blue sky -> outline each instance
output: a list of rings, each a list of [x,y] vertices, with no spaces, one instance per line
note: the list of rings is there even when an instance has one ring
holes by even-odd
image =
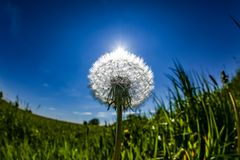
[[[54,118],[75,122],[80,122],[96,117],[100,119],[102,123],[106,121],[110,122],[115,120],[114,110],[107,111],[106,107],[100,104],[91,97],[87,76],[92,63],[100,56],[105,53],[114,50],[119,44],[139,56],[143,57],[148,65],[152,68],[155,78],[155,93],[160,96],[166,95],[166,88],[170,86],[165,74],[171,73],[169,67],[173,67],[173,59],[178,59],[188,71],[193,71],[209,73],[219,79],[219,73],[224,69],[231,77],[239,66],[233,58],[240,59],[240,31],[229,17],[229,14],[240,20],[240,1],[183,1],[179,2],[153,1],[112,1],[104,0],[86,1],[43,0],[39,1],[21,0],[0,0],[0,88],[7,99],[14,100],[17,94],[23,106],[29,103],[34,113]],[[147,112],[155,109],[150,98],[140,109]]]

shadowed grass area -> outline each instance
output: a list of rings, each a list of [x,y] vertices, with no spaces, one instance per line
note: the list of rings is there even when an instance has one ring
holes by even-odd
[[[123,139],[121,156],[123,160],[135,159],[189,159],[239,159],[238,148],[238,138],[237,133],[238,125],[236,121],[240,104],[239,85],[240,72],[228,83],[220,85],[211,75],[207,76],[195,74],[189,74],[184,70],[183,66],[176,62],[171,74],[167,75],[173,85],[169,89],[169,95],[168,102],[164,102],[159,98],[155,96],[154,99],[156,103],[156,112],[150,118],[140,114],[130,115],[123,123],[123,128],[124,132]],[[0,157],[3,159],[91,159],[111,159],[113,153],[115,134],[115,125],[109,126],[97,126],[73,124],[44,118],[19,109],[14,105],[3,100],[0,100],[0,141],[2,145],[0,147]]]

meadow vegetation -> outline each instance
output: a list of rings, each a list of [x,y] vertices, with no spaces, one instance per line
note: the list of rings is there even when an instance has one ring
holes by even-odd
[[[175,65],[168,77],[172,84],[169,88],[169,95],[167,101],[163,101],[158,96],[153,96],[156,106],[156,112],[149,117],[142,114],[129,115],[123,123],[124,134],[122,146],[121,159],[125,160],[160,159],[183,159],[187,160],[206,159],[240,159],[239,136],[240,128],[239,124],[240,88],[240,71],[230,80],[222,75],[222,83],[220,84],[210,75],[206,76],[197,74],[188,74],[179,63],[175,63]],[[115,124],[107,126],[102,126],[86,124],[75,124],[49,119],[35,115],[29,111],[21,110],[16,103],[6,102],[2,95],[0,102],[0,159],[12,160],[45,159],[43,160],[63,159],[106,160],[112,158],[115,136]]]

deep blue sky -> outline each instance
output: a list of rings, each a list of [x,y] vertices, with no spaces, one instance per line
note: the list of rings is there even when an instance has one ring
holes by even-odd
[[[23,106],[29,103],[34,113],[69,121],[78,122],[96,117],[102,120],[114,121],[113,110],[109,111],[92,98],[88,86],[88,70],[97,58],[104,53],[115,49],[118,45],[122,45],[130,51],[144,58],[146,62],[153,70],[155,77],[155,92],[159,95],[164,95],[169,83],[165,75],[170,73],[169,67],[173,67],[173,59],[178,59],[184,66],[186,70],[210,73],[218,77],[221,70],[225,70],[232,76],[238,67],[232,57],[240,58],[240,31],[228,16],[233,15],[236,19],[240,19],[240,1],[198,1],[192,2],[182,1],[177,3],[161,1],[118,1],[99,0],[92,1],[82,0],[78,1],[56,0],[41,0],[37,1],[27,0],[0,0],[0,90],[3,90],[5,97],[12,100],[18,95]],[[150,99],[141,109],[145,111],[154,110]],[[37,108],[40,103],[41,107]]]

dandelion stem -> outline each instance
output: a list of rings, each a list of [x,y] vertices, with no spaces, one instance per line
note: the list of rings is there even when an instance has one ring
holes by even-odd
[[[119,160],[120,158],[121,150],[121,146],[122,130],[122,106],[118,106],[117,109],[117,117],[116,132],[115,147],[114,153],[113,160]]]

